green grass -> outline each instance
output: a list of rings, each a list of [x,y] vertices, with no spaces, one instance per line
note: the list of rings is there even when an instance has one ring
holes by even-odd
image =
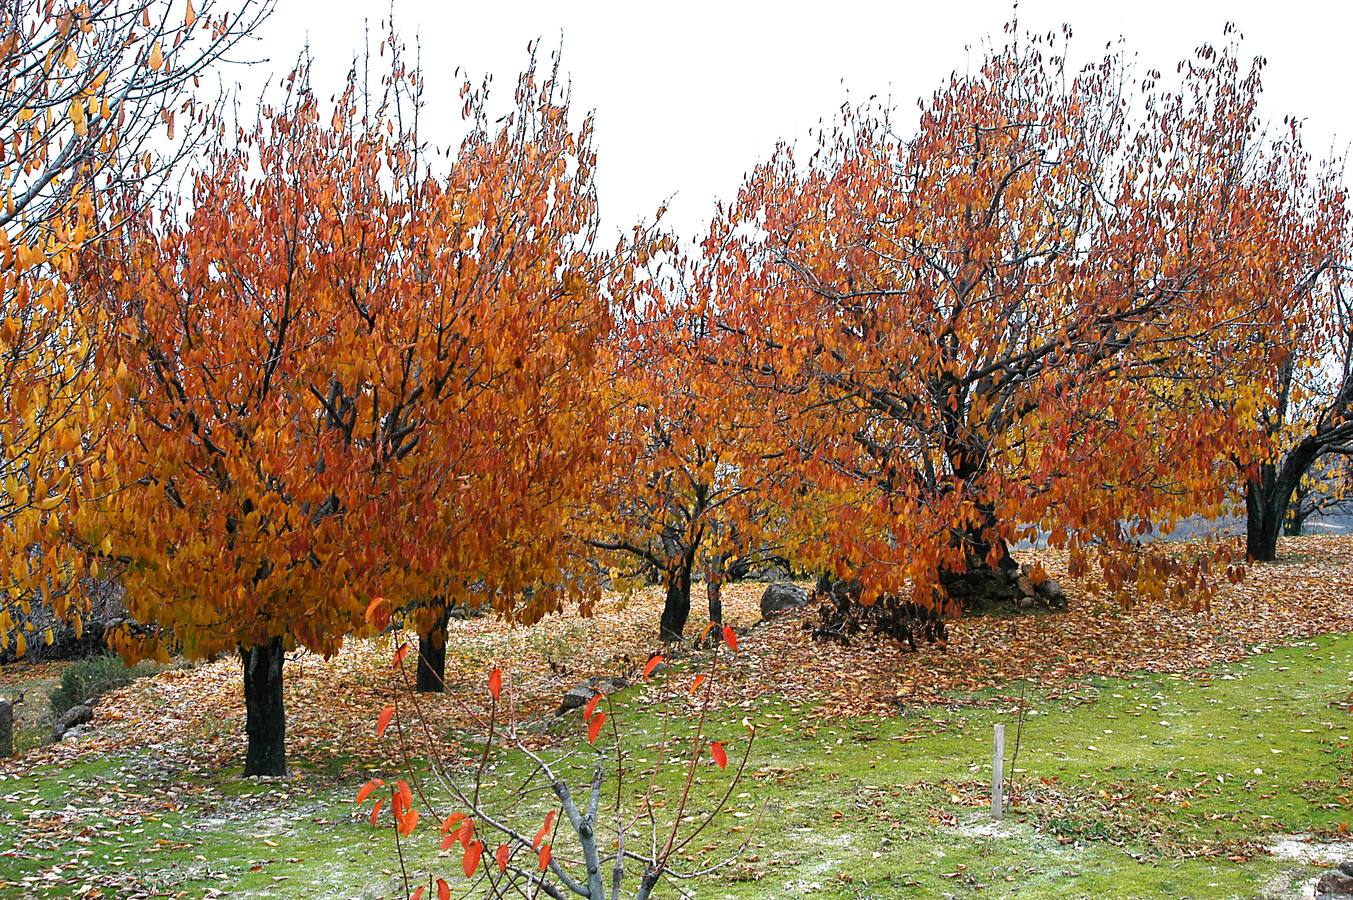
[[[681,865],[695,870],[749,843],[740,861],[689,887],[709,898],[951,896],[1068,897],[1280,897],[1317,870],[1270,857],[1263,848],[1275,836],[1302,831],[1334,841],[1350,819],[1353,637],[1344,636],[1278,649],[1199,677],[1154,675],[1084,682],[1057,700],[1028,688],[1015,780],[1017,804],[997,828],[985,812],[993,724],[1006,723],[1008,747],[1015,742],[1018,684],[979,697],[987,706],[910,707],[893,718],[819,722],[809,709],[774,698],[712,718],[709,736],[726,741],[735,765],[745,741],[744,714],[759,724],[747,777],[724,814],[682,854]],[[258,784],[143,751],[96,758],[0,785],[0,845],[17,845],[15,855],[0,856],[0,878],[16,883],[68,866],[36,896],[68,896],[71,884],[100,884],[111,897],[135,885],[197,898],[215,891],[255,897],[398,896],[398,868],[388,827],[375,833],[350,803],[356,788],[369,774],[355,758],[294,760],[298,778]],[[660,710],[637,707],[629,690],[614,698],[632,768],[625,797],[631,802],[664,721]],[[410,873],[434,872],[463,887],[458,857],[437,855],[434,829],[421,826],[408,847]],[[90,830],[82,841],[39,840],[19,825],[33,815],[74,816]],[[524,757],[495,757],[487,796],[500,796],[528,771]],[[704,809],[730,778],[706,760],[699,768],[691,808]],[[684,770],[671,764],[661,770],[658,795],[665,817],[676,806]],[[548,805],[539,797],[501,810],[532,833]],[[590,775],[584,744],[559,768],[581,792]],[[666,720],[678,737],[691,726],[684,708]],[[583,727],[576,712],[552,728],[580,736]],[[452,810],[434,788],[439,813]]]

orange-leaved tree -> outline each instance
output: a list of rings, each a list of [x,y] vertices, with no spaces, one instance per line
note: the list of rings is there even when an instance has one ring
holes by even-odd
[[[1289,120],[1286,134],[1275,140],[1255,186],[1258,239],[1253,242],[1255,279],[1273,311],[1262,337],[1275,348],[1265,364],[1246,371],[1245,381],[1261,388],[1262,397],[1252,439],[1256,452],[1239,462],[1244,486],[1247,555],[1258,562],[1275,560],[1279,534],[1286,528],[1296,527],[1322,505],[1341,500],[1346,469],[1338,458],[1353,455],[1353,305],[1346,294],[1350,248],[1349,214],[1342,170],[1330,165],[1313,167],[1301,144],[1298,125]]]
[[[54,624],[69,618],[78,636],[83,558],[58,553],[49,538],[80,512],[80,500],[105,486],[92,465],[105,421],[98,399],[101,369],[96,335],[98,310],[79,306],[66,285],[77,278],[75,256],[109,222],[98,219],[99,195],[129,183],[154,183],[168,174],[193,147],[194,128],[174,127],[179,105],[202,72],[256,25],[267,7],[245,0],[224,11],[219,3],[173,4],[159,0],[94,0],[87,2],[15,0],[0,6],[0,297],[0,497],[0,592],[0,648],[23,653],[31,635],[36,600],[50,614],[39,622],[49,642]]]
[[[1177,593],[1206,580],[1210,554],[1187,565],[1164,554],[1138,555],[1134,539],[1189,514],[1220,512],[1228,492],[1219,470],[1245,426],[1244,404],[1195,403],[1194,395],[1214,395],[1219,374],[1244,367],[1268,350],[1255,337],[1268,310],[1249,290],[1246,265],[1253,209],[1247,197],[1257,144],[1258,66],[1243,68],[1234,49],[1204,48],[1184,67],[1179,91],[1163,91],[1154,72],[1133,92],[1119,53],[1073,73],[1056,38],[1012,34],[970,73],[956,75],[923,106],[915,134],[904,138],[888,112],[848,111],[805,162],[787,145],[749,175],[736,203],[717,216],[707,240],[703,288],[722,328],[741,339],[728,364],[761,399],[765,427],[785,442],[790,490],[809,494],[786,527],[801,535],[804,561],[859,582],[865,604],[886,595],[899,609],[948,610],[1026,591],[1009,548],[1024,538],[1070,548],[1073,574],[1084,574],[1097,551],[1104,580],[1125,592]]]
[[[720,586],[737,562],[767,555],[776,520],[765,483],[778,475],[756,416],[747,406],[752,395],[737,381],[724,379],[719,365],[730,336],[713,328],[708,308],[696,305],[681,278],[686,266],[678,261],[665,276],[645,285],[645,298],[617,328],[608,346],[614,373],[608,463],[594,495],[589,544],[604,553],[617,586],[627,586],[657,574],[666,595],[659,628],[663,640],[681,640],[689,614],[693,579],[703,571],[710,585],[711,621],[721,623]]]
[[[352,76],[333,110],[322,112],[302,66],[288,81],[285,101],[236,134],[222,129],[183,213],[170,200],[156,217],[139,217],[95,261],[108,311],[110,351],[120,367],[113,404],[126,425],[109,438],[108,455],[124,488],[101,499],[90,518],[89,541],[102,541],[121,568],[131,614],[193,657],[238,648],[243,660],[248,743],[245,772],[284,772],[283,653],[295,644],[331,654],[378,597],[418,600],[416,616],[424,627],[452,602],[491,602],[507,613],[529,617],[585,591],[560,573],[557,551],[605,435],[600,408],[589,399],[596,343],[611,325],[610,306],[600,283],[618,264],[594,248],[596,221],[590,124],[572,128],[556,74],[539,80],[534,63],[521,78],[506,124],[489,125],[483,91],[464,90],[468,135],[444,174],[432,167],[416,134],[418,74],[396,56],[382,88],[370,92]],[[536,585],[531,605],[518,607],[523,585]],[[129,635],[124,651],[147,652]]]

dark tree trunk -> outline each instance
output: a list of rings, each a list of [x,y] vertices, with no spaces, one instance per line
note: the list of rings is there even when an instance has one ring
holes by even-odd
[[[446,627],[448,619],[448,613],[444,611],[439,621],[426,631],[419,634],[418,660],[416,674],[416,687],[419,692],[443,692],[445,688],[444,678],[446,653]]]
[[[681,557],[676,570],[667,573],[667,593],[660,623],[660,638],[664,641],[681,641],[690,610],[691,575],[694,561],[694,552],[691,551]]]
[[[1259,475],[1246,484],[1246,549],[1248,558],[1258,562],[1274,561],[1288,496],[1279,497],[1281,490],[1278,477],[1273,466],[1261,466]]]
[[[247,751],[244,775],[285,775],[285,714],[283,696],[283,643],[279,636],[266,644],[241,649],[246,713]]]
[[[709,580],[707,585],[709,620],[717,625],[722,625],[722,613],[721,592],[722,582],[717,576]]]
[[[1278,465],[1261,464],[1246,484],[1246,542],[1247,554],[1253,561],[1275,561],[1278,538],[1289,518],[1289,508],[1301,479],[1319,456],[1323,446],[1319,441],[1308,438],[1291,449]]]
[[[993,510],[984,510],[985,518],[983,524],[955,530],[952,537],[954,542],[962,547],[966,564],[962,571],[942,570],[939,574],[940,584],[951,597],[961,602],[965,610],[980,610],[995,605],[1017,602],[1023,595],[1018,586],[1019,566],[1004,541],[998,537],[995,544],[988,535],[995,534],[996,519]],[[996,562],[991,564],[994,547]]]

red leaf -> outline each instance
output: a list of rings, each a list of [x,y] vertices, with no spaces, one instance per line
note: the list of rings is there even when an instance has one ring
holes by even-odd
[[[453,835],[456,840],[467,850],[474,835],[475,827],[473,819],[464,819],[464,821]]]
[[[420,817],[419,812],[415,809],[408,809],[399,819],[397,823],[397,828],[400,834],[406,837],[410,835],[415,829]]]
[[[508,864],[510,853],[509,845],[503,844],[497,848],[496,855],[496,860],[500,873],[505,872]]]
[[[606,719],[606,713],[599,713],[591,719],[588,731],[588,737],[589,743],[594,743],[600,731],[602,726]]]
[[[655,655],[649,660],[642,673],[642,678],[646,679],[650,677],[652,673],[658,666],[664,662],[664,657],[661,655]]]
[[[738,642],[735,634],[733,630],[730,626],[723,626],[723,633],[724,641],[732,651],[738,652]]]
[[[463,870],[467,878],[473,877],[473,875],[478,866],[483,850],[483,846],[482,842],[475,841],[466,848],[462,860],[462,864]]]
[[[410,897],[410,900],[420,900],[424,892],[425,888],[424,886],[420,885],[413,893]]]
[[[356,797],[355,801],[358,805],[362,804],[372,791],[384,785],[383,779],[376,778],[370,780],[361,787]]]
[[[489,675],[489,692],[494,701],[498,700],[500,695],[502,682],[502,673],[500,668],[494,668]]]
[[[409,644],[405,642],[396,650],[393,660],[393,668],[399,668],[410,648]]]
[[[546,816],[543,824],[536,834],[532,844],[532,849],[537,850],[548,833],[550,832],[557,814],[557,810],[551,810]]]
[[[370,814],[370,822],[373,828],[377,825],[377,818],[384,802],[383,798],[378,798]]]
[[[377,737],[382,737],[389,725],[393,717],[395,710],[393,706],[387,706],[380,712],[377,723]]]
[[[447,816],[442,825],[441,831],[444,835],[460,822],[466,819],[466,814],[460,812],[456,812]]]
[[[542,871],[548,868],[552,853],[550,844],[544,844],[539,851],[539,864]]]
[[[444,879],[438,878],[436,883],[438,900],[449,900],[451,892],[449,884]]]
[[[694,695],[706,679],[706,674],[699,674],[694,679],[689,689],[689,694]]]
[[[590,721],[594,714],[597,706],[601,699],[605,696],[599,692],[593,694],[593,696],[588,702],[585,708],[584,717],[585,721]]]
[[[451,833],[445,835],[441,842],[440,849],[443,851],[450,849],[457,841],[457,833]]]
[[[717,741],[712,741],[710,747],[711,755],[720,769],[725,769],[727,765],[727,754],[725,749],[721,743]]]

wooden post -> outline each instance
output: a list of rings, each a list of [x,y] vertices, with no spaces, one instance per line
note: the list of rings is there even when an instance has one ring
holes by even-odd
[[[1000,819],[1003,813],[1003,767],[1004,745],[1004,724],[995,724],[994,729],[994,742],[992,776],[992,796],[991,805],[993,818]]]

